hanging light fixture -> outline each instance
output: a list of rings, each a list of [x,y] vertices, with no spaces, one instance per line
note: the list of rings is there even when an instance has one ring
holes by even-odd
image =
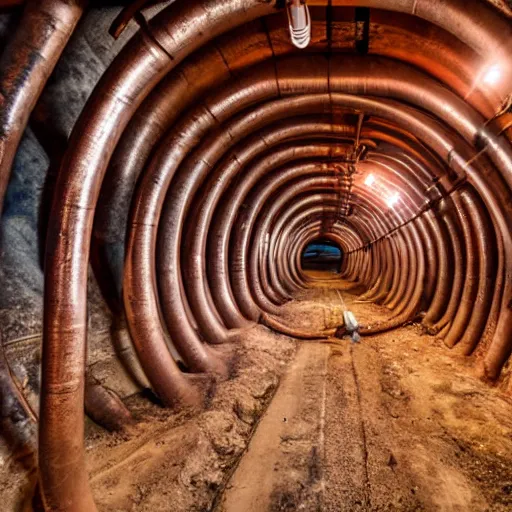
[[[297,48],[302,49],[306,48],[309,44],[311,39],[311,19],[308,7],[305,0],[291,0],[287,2],[287,11],[291,38],[292,42]]]

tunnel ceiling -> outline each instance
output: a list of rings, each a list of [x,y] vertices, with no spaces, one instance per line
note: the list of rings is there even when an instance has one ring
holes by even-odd
[[[39,432],[41,485],[48,510],[95,510],[85,471],[82,439],[87,323],[87,276],[89,257],[102,292],[115,318],[117,344],[134,353],[126,362],[135,379],[146,380],[167,406],[202,402],[212,379],[229,375],[227,347],[254,321],[299,338],[329,337],[335,332],[301,332],[279,320],[280,306],[309,281],[300,268],[300,256],[310,240],[330,239],[343,249],[343,276],[365,287],[363,298],[388,305],[393,310],[385,323],[360,326],[364,337],[417,320],[460,354],[472,356],[483,378],[497,381],[512,351],[512,144],[512,26],[509,7],[503,2],[447,0],[308,0],[312,38],[304,50],[292,45],[284,3],[270,0],[175,0],[151,18],[144,9],[151,3],[137,1],[121,14],[112,30],[118,36],[126,26],[139,28],[101,77],[76,123],[60,166],[46,236],[43,373]],[[81,2],[29,1],[3,57],[0,150],[2,196],[6,186],[16,149],[33,107],[85,7]],[[63,487],[59,472],[64,463],[74,478]]]

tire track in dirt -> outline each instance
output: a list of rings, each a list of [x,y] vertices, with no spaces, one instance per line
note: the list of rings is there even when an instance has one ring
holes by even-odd
[[[294,510],[322,510],[324,453],[323,434],[325,412],[326,376],[330,347],[322,344],[303,344],[299,349],[296,357],[288,369],[270,405],[262,418],[245,454],[228,484],[216,510],[220,512],[252,512]]]

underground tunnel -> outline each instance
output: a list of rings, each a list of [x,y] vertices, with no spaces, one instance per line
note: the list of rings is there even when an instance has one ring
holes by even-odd
[[[327,239],[318,238],[309,241],[305,248],[302,250],[301,257],[301,266],[303,270],[317,270],[329,272],[339,273],[341,269],[343,254],[340,247],[337,243]]]
[[[509,0],[62,0],[0,0],[0,333],[0,509],[7,511],[101,512],[106,511],[234,512],[323,511],[512,511],[512,5]]]

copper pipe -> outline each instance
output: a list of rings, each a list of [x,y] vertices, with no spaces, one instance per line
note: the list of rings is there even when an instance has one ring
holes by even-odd
[[[428,216],[428,220],[432,230],[436,235],[439,264],[439,270],[436,290],[431,302],[421,323],[428,329],[441,317],[447,306],[450,294],[450,289],[453,277],[450,269],[450,265],[453,260],[450,260],[448,250],[449,240],[444,226],[445,208],[445,202],[444,199],[441,203],[436,215]]]
[[[243,231],[245,236],[244,245],[246,249],[246,260],[251,264],[245,263],[242,272],[237,268],[237,272],[231,274],[232,278],[241,289],[239,293],[246,293],[250,289],[261,308],[268,312],[272,312],[268,307],[268,301],[265,297],[264,289],[261,284],[258,273],[258,245],[256,241],[262,236],[256,233],[256,216],[245,222],[247,229]],[[336,187],[336,179],[327,179],[321,176],[314,178],[316,173],[326,173],[316,164],[311,164],[311,170],[308,174],[306,166],[297,165],[293,168],[298,172],[290,172],[289,176],[293,178],[302,175],[312,177],[307,180],[296,180],[285,188],[281,188],[282,194],[278,192],[280,205],[282,199],[290,199],[299,192],[303,192],[316,188]],[[265,210],[266,206],[264,202],[276,191],[263,188],[262,193],[253,194],[248,198],[248,202],[253,201],[253,213],[257,216],[256,210],[260,210],[259,218],[272,219],[272,213]],[[278,187],[283,181],[279,178],[292,169],[285,168],[277,180],[266,180],[269,187]],[[254,240],[252,250],[249,245],[249,236],[253,236]],[[240,253],[233,256],[242,259],[242,254]],[[240,233],[239,231],[234,233],[234,240]],[[244,284],[239,283],[241,279]],[[244,223],[239,221],[239,225]]]
[[[307,204],[307,197],[296,203],[295,208],[286,210],[286,216],[281,219],[283,228],[279,235],[279,240],[276,248],[277,270],[277,277],[281,280],[283,285],[291,292],[302,285],[295,282],[289,271],[286,255],[289,243],[294,229],[306,220],[313,215],[321,215],[326,212],[335,213],[337,212],[336,206],[325,204],[318,206],[314,206],[304,209],[303,205]]]
[[[25,8],[17,29],[14,35],[3,50],[0,62],[0,193],[0,212],[3,207],[3,202],[15,155],[30,115],[47,81],[82,14],[85,3],[80,1],[69,3],[56,0],[46,0],[41,2],[29,2]],[[13,401],[18,403],[30,420],[35,423],[36,417],[12,378],[7,361],[3,355],[3,349],[0,349],[0,358],[3,362],[2,395],[11,395]],[[11,7],[22,4],[22,2],[4,2],[0,7]]]
[[[269,251],[272,253],[274,251],[275,247],[274,243],[274,239],[271,239],[270,243],[270,247]],[[275,273],[273,276],[273,279],[276,285],[278,284],[278,280],[276,278]],[[273,267],[269,268],[271,274],[276,271],[272,268]],[[280,292],[285,296],[286,296],[286,292],[284,291]]]
[[[269,255],[274,254],[273,261],[268,261],[268,267],[275,286],[280,282],[277,272],[275,261],[276,257],[275,254],[277,251],[276,246],[283,229],[287,222],[295,217],[299,213],[301,209],[305,208],[319,201],[321,196],[313,195],[312,196],[304,197],[301,201],[291,205],[285,210],[286,199],[284,202],[282,197],[277,200],[261,219],[265,222],[265,228],[275,218],[274,224],[272,228],[269,232],[270,236],[269,245]],[[331,200],[335,200],[335,196],[331,196]],[[281,216],[277,217],[278,213]]]
[[[151,388],[151,385],[142,367],[135,351],[125,318],[123,314],[114,318],[111,328],[111,336],[113,345],[117,356],[132,379],[140,388],[145,389]]]
[[[490,238],[489,222],[486,218],[483,207],[471,191],[464,189],[461,193],[461,199],[472,225],[475,236],[478,258],[479,258],[478,267],[477,287],[475,299],[472,303],[471,314],[464,333],[457,347],[466,355],[470,355],[474,350],[485,328],[492,303],[492,290],[495,277],[492,259],[493,249]]]
[[[134,423],[131,414],[117,395],[112,391],[105,388],[95,379],[88,375],[86,380],[84,400],[85,409],[89,417],[98,424],[110,431],[119,431]]]
[[[295,328],[291,328],[278,320],[268,313],[263,313],[261,316],[261,323],[272,330],[290,337],[307,340],[322,339],[326,339],[329,337],[334,335],[334,329],[330,332],[326,333],[322,332],[311,332]]]
[[[210,268],[210,277],[212,284],[212,289],[217,301],[220,302],[230,293],[227,289],[231,290],[228,277],[228,262],[226,258],[230,233],[234,224],[236,214],[241,205],[244,198],[252,186],[265,174],[276,169],[279,165],[283,165],[295,159],[307,159],[315,156],[320,159],[329,157],[336,154],[332,145],[305,145],[301,147],[292,145],[275,152],[271,158],[264,156],[258,160],[246,170],[247,179],[241,182],[224,202],[215,218],[210,237],[212,241],[209,252]],[[284,298],[285,292],[276,288],[276,292]],[[222,294],[217,293],[224,287],[226,291]],[[214,178],[215,183],[218,179],[217,174]]]
[[[17,30],[3,51],[0,63],[1,74],[0,81],[0,210],[2,210],[5,193],[15,155],[30,115],[46,83],[83,12],[85,1],[67,2],[56,0],[44,0],[40,2],[29,2],[25,8]],[[11,373],[3,370],[4,375],[2,381],[3,387],[14,396],[32,422],[36,421],[35,415],[13,381],[6,387]],[[16,3],[10,2],[9,7]]]
[[[385,260],[387,264],[386,271],[382,279],[380,284],[376,290],[374,295],[373,295],[368,298],[378,304],[390,293],[395,265],[394,261],[396,257],[395,250],[395,243],[393,239],[395,235],[391,235],[390,237],[386,237],[383,241],[385,254]]]
[[[398,311],[400,310],[396,311],[398,313],[401,311]]]
[[[270,208],[266,209],[262,215],[260,215],[258,220],[254,227],[254,244],[261,245],[268,234],[270,244],[271,225],[279,212],[280,212],[295,194],[295,191],[300,190],[296,184],[294,192],[289,189],[283,194],[276,198]],[[268,280],[268,276],[264,275],[263,269],[271,265],[271,261],[267,262],[268,254],[261,261],[257,256],[257,252],[253,249],[250,253],[250,273],[252,277],[250,280],[252,287],[260,287],[263,293],[268,293],[267,291],[270,287]],[[321,196],[317,195],[308,196],[308,202],[313,203],[319,200]],[[297,208],[296,204],[293,208]],[[302,181],[300,185],[302,188]]]
[[[112,23],[111,27],[109,29],[109,33],[114,39],[118,39],[133,18],[137,18],[141,11],[162,2],[164,0],[133,0],[130,4],[123,8]]]
[[[330,232],[325,232],[324,227],[325,218],[316,222],[312,217],[294,232],[289,247],[289,253],[288,265],[292,273],[302,282],[309,284],[317,279],[309,276],[302,270],[301,260],[302,253],[309,242],[316,237],[321,236],[332,240],[342,247],[346,248],[346,236],[353,233],[351,231],[347,231],[347,227],[345,223],[345,218],[341,217],[331,223],[329,228]],[[329,205],[330,201],[323,201],[323,205]]]
[[[424,300],[426,304],[430,304],[433,296],[435,284],[435,279],[437,275],[437,253],[435,252],[433,242],[436,238],[436,232],[429,233],[422,217],[420,217],[418,224],[419,232],[421,239],[426,251],[426,260],[429,266],[426,276],[426,280],[424,294]],[[421,201],[424,201],[425,192],[423,191],[428,187],[428,182],[420,176],[415,173],[415,169],[410,165],[405,164],[399,159],[383,155],[378,157],[379,160],[391,162],[397,165],[402,166],[409,171],[407,175],[411,177],[404,184],[401,188],[409,190],[418,198],[417,208],[423,207]],[[373,157],[369,162],[374,160]]]
[[[31,113],[46,83],[83,12],[86,0],[78,0],[70,2],[58,0],[43,0],[39,2],[28,2],[14,36],[3,50],[0,62],[0,157],[0,212],[3,207],[3,201],[15,154]]]
[[[427,215],[421,215],[418,219],[417,226],[418,224],[420,237],[425,255],[426,265],[426,270],[424,278],[423,286],[422,307],[419,309],[426,310],[431,303],[433,299],[437,283],[438,271],[438,254],[435,245],[435,234],[430,228],[430,226],[427,220]],[[432,213],[430,209],[428,213]]]
[[[408,257],[407,272],[407,276],[403,272],[400,277],[400,284],[397,290],[397,294],[394,301],[388,304],[388,308],[392,311],[394,317],[399,315],[410,303],[410,299],[415,287],[415,282],[417,277],[418,267],[418,256],[420,251],[417,251],[413,241],[413,236],[419,236],[417,227],[413,225],[407,225],[402,230],[403,238]]]
[[[359,297],[359,300],[364,300],[377,301],[389,291],[389,285],[393,269],[392,262],[392,255],[388,238],[383,238],[377,241],[378,245],[380,264],[379,271],[373,285],[366,293]]]
[[[384,303],[389,309],[394,310],[404,295],[406,290],[407,284],[411,282],[414,276],[412,272],[413,268],[413,261],[414,257],[412,253],[412,249],[408,239],[409,232],[401,230],[399,239],[400,241],[400,253],[401,255],[400,262],[402,266],[397,272],[395,277],[394,286],[388,298]]]
[[[104,295],[107,299],[113,311],[122,314],[122,272],[118,269],[123,267],[130,205],[136,182],[149,156],[163,136],[184,110],[195,102],[209,88],[221,83],[229,78],[230,71],[220,50],[216,47],[198,50],[199,57],[184,62],[177,68],[176,73],[169,74],[155,89],[143,103],[134,115],[127,127],[114,153],[102,187],[96,215],[92,242],[93,264],[96,260],[95,269],[100,269],[104,272],[103,279],[99,280]]]
[[[301,176],[319,173],[324,175],[328,173],[328,165],[307,164],[303,167],[297,166],[279,173],[275,179],[271,179],[256,188],[247,201],[249,208],[241,213],[234,228],[233,239],[233,251],[230,259],[231,279],[234,294],[241,309],[246,314],[251,314],[249,309],[251,300],[251,293],[246,265],[249,253],[248,248],[254,222],[265,201],[282,185],[289,180]],[[324,187],[334,187],[337,183],[332,178],[324,180],[314,180],[310,186],[316,181]]]
[[[243,108],[244,102],[239,94],[229,108],[227,99],[234,93],[228,89],[223,89],[219,99],[211,101],[211,105],[198,105],[193,114],[195,121],[192,129],[188,126],[186,117],[182,122],[183,127],[171,134],[160,151],[155,154],[152,165],[142,179],[134,201],[134,212],[128,245],[125,279],[125,297],[134,296],[136,292],[143,299],[144,309],[130,304],[129,324],[136,345],[148,335],[147,326],[159,318],[154,286],[154,257],[158,223],[168,189],[177,167],[197,138],[208,133],[222,118]],[[185,300],[179,287],[171,287],[163,290],[162,306],[168,329],[174,342],[179,343],[178,350],[186,358],[186,363],[197,369],[211,369],[221,374],[225,373],[222,362],[212,350],[202,344],[185,313],[183,304]],[[180,230],[182,220],[172,216],[172,201],[168,201],[164,211],[165,227],[162,231],[162,250],[165,257],[165,267],[160,270],[164,281],[180,282],[181,277],[178,264]],[[257,125],[258,119],[265,124],[269,113],[272,119],[290,112],[289,105],[282,102],[277,110],[264,105],[259,113],[252,117],[240,118],[239,127],[233,129],[233,134],[241,134]],[[174,197],[182,213],[188,197],[187,189],[177,185],[171,189],[180,195]],[[254,102],[254,89],[249,89],[244,92],[247,104]],[[296,102],[299,112],[302,104],[310,105],[299,98]],[[145,325],[144,329],[138,330],[136,340],[134,332],[136,325]],[[326,98],[314,99],[315,104],[325,104]],[[270,83],[268,90],[275,94],[275,83]],[[185,177],[184,187],[192,185]],[[225,132],[231,140],[230,132]],[[162,329],[159,325],[153,329]]]
[[[196,84],[198,82],[203,85],[202,76],[210,77],[212,73],[216,72],[218,77],[221,69],[220,77],[225,76],[223,60],[219,58],[218,54],[214,52],[205,52],[210,59],[213,59],[213,64],[208,67],[205,73],[199,76],[193,75],[186,82],[187,86],[183,87],[185,83],[181,78],[170,83],[170,85],[162,88],[162,94],[158,95],[159,98],[165,98],[166,103],[162,105],[158,105],[156,97],[153,103],[156,106],[149,106],[141,114],[141,119],[146,119],[151,112],[156,112],[149,119],[149,130],[145,126],[143,131],[138,126],[140,123],[132,123],[134,128],[131,132],[137,138],[125,138],[126,142],[123,147],[119,147],[119,153],[133,155],[127,164],[130,165],[132,161],[138,163],[140,169],[140,162],[143,162],[150,150],[154,142],[150,142],[151,134],[155,134],[156,128],[156,140],[158,140],[159,135],[162,131],[161,125],[168,125],[170,119],[162,117],[161,112],[165,112],[174,103],[168,99],[176,98],[177,91],[181,91],[180,96],[180,102],[184,94],[188,94],[183,99],[184,106],[188,102],[193,95],[189,93],[189,89],[195,92],[195,87],[191,88],[187,85],[190,83]],[[123,226],[119,226],[114,222],[119,215],[111,216],[110,223],[101,223],[104,225],[111,225],[109,237],[119,237],[119,233],[124,233]],[[112,194],[102,202],[106,205],[117,204],[116,199],[116,195],[113,191]],[[106,190],[114,190],[113,184],[121,181],[117,177]],[[188,66],[187,70],[183,72],[186,76],[192,74],[192,71],[188,71],[188,67],[193,69],[193,66]],[[174,109],[171,114],[176,115],[176,111]],[[126,205],[126,200],[120,201]],[[202,70],[202,66],[196,66]],[[131,183],[135,179],[132,176]],[[112,211],[116,211],[115,205]],[[212,78],[218,80],[221,78]],[[105,263],[108,262],[108,257]]]
[[[380,262],[373,286],[370,287],[366,292],[359,296],[358,300],[365,300],[376,301],[381,296],[388,293],[388,284],[391,278],[392,268],[393,268],[391,262],[392,257],[387,239],[383,238],[378,241],[379,262]]]
[[[424,232],[423,235],[423,239],[426,239],[428,236],[428,234]],[[442,243],[442,241],[437,239],[436,235],[434,238],[437,240],[438,244]],[[430,256],[427,260],[428,262],[428,259],[432,260],[434,259],[431,254]],[[394,312],[398,313],[401,311],[395,307],[394,309],[397,310]],[[419,222],[422,222],[421,218],[420,217]],[[429,302],[429,300],[427,300],[427,305]],[[427,212],[427,216],[429,213],[431,212]],[[420,228],[421,228],[421,224],[420,223]],[[421,233],[421,229],[420,230]]]
[[[338,182],[332,177],[324,177],[325,169],[317,164],[298,165],[288,169],[282,169],[278,175],[264,182],[251,195],[246,202],[251,207],[239,217],[238,226],[244,226],[244,230],[240,230],[234,232],[235,250],[233,258],[246,261],[245,265],[235,266],[235,272],[231,273],[234,285],[240,288],[239,294],[246,293],[250,290],[263,310],[270,313],[264,306],[262,299],[264,295],[258,276],[257,244],[261,239],[261,222],[256,220],[258,215],[261,220],[271,221],[276,210],[299,194],[315,189],[321,189],[334,188]],[[273,203],[271,209],[266,209],[264,204],[272,195],[278,200]],[[255,241],[251,249],[249,245],[251,235]],[[296,179],[302,176],[309,179]],[[285,183],[293,179],[293,183]],[[241,245],[236,244],[237,239]],[[318,172],[320,176],[315,177]],[[242,251],[246,252],[245,257]]]
[[[496,279],[494,285],[494,289],[491,306],[484,333],[477,348],[480,354],[485,354],[493,337],[494,337],[501,310],[502,302],[502,295],[504,288],[504,280],[506,277],[504,266],[506,259],[504,255],[504,240],[500,233],[495,233],[496,251],[495,256],[497,260],[496,271]]]
[[[288,233],[294,228],[297,218],[302,218],[299,214],[308,204],[309,198],[305,197],[291,207],[286,209],[275,224],[271,238],[271,243],[275,239],[275,256],[276,264],[275,279],[288,283],[293,283],[287,274],[286,261],[284,254],[286,250],[286,244],[288,240]],[[358,225],[357,231],[365,233],[365,226]],[[328,211],[335,212],[331,207]],[[316,211],[321,214],[321,209]],[[348,222],[345,218],[344,223]],[[291,291],[295,288],[292,286]]]
[[[302,266],[303,261],[302,257],[307,246],[319,237],[325,238],[337,244],[343,252],[348,251],[351,244],[347,239],[354,241],[353,237],[354,233],[348,230],[344,224],[342,218],[333,224],[329,233],[325,233],[322,228],[322,220],[317,223],[313,223],[306,225],[304,229],[297,234],[297,242],[294,259],[292,261],[296,271],[300,275],[302,279],[307,280],[310,284],[318,279],[306,274]],[[324,281],[339,280],[339,271],[332,278],[322,279]]]
[[[406,123],[412,126],[411,130],[422,135],[422,138],[433,145],[441,156],[443,156],[447,161],[451,161],[452,165],[462,174],[462,170],[467,167],[463,165],[465,158],[465,150],[460,153],[453,151],[454,147],[445,139],[438,137],[433,133],[428,133],[428,128],[433,125],[427,122],[423,128],[417,123],[415,124],[413,119],[409,118],[405,119]],[[479,183],[479,193],[486,191],[485,184],[478,180],[478,173],[469,169],[468,173],[470,174],[471,179]],[[506,225],[502,218],[500,217],[499,206],[495,205],[495,214],[494,219],[496,223],[501,222],[500,227],[504,232]],[[387,113],[389,117],[398,121],[404,121],[403,115],[398,115],[395,113],[396,119],[392,113],[388,111]],[[434,128],[434,130],[438,129],[440,134],[444,132],[442,126],[438,126]],[[505,316],[502,316],[500,327],[503,330]],[[80,203],[75,203],[79,206],[89,206],[88,202],[83,202],[86,204]],[[81,238],[87,240],[87,229],[85,229],[85,237]],[[365,108],[370,105],[367,101],[364,106]],[[74,252],[70,250],[69,254],[73,256]],[[360,101],[359,106],[365,103]],[[501,158],[501,155],[494,155],[497,157]],[[345,103],[350,105],[350,100]],[[351,102],[353,106],[356,102]],[[63,261],[68,261],[65,257]],[[77,345],[79,349],[82,345]],[[74,204],[72,201],[68,204]],[[377,112],[378,108],[373,111]],[[490,201],[493,199],[487,199],[486,200]],[[100,115],[98,119],[102,119]],[[84,233],[80,232],[81,236]],[[86,240],[85,245],[88,244]],[[118,122],[118,119],[114,120]],[[82,284],[84,282],[82,278]],[[79,304],[79,301],[75,302]],[[77,325],[80,325],[79,321]],[[55,270],[59,269],[52,269]]]
[[[444,339],[444,343],[449,347],[453,347],[459,341],[463,334],[470,319],[472,311],[472,306],[476,298],[478,284],[477,280],[478,270],[478,262],[475,252],[475,243],[476,235],[467,210],[464,206],[459,195],[454,195],[453,200],[461,221],[465,250],[465,279],[462,294],[457,308],[457,312],[454,318],[449,331]]]
[[[182,319],[185,317],[182,315],[177,315],[176,319]],[[164,250],[165,254],[169,254],[167,253],[169,252],[165,251]],[[182,329],[180,329],[180,332],[182,332]],[[170,214],[169,217],[172,217]],[[172,202],[169,204],[173,204]],[[168,310],[171,311],[173,310]],[[174,268],[176,268],[175,266]],[[178,298],[177,300],[179,300]],[[166,231],[167,233],[167,230]]]
[[[289,259],[290,246],[295,240],[295,232],[304,229],[309,222],[313,222],[321,218],[330,211],[333,215],[336,211],[336,202],[326,206],[323,202],[315,207],[311,207],[307,209],[301,208],[299,214],[289,223],[285,226],[281,234],[280,244],[277,246],[278,268],[278,275],[284,287],[289,290],[292,294],[305,287],[304,283],[297,281],[290,268]]]
[[[373,335],[390,330],[412,319],[418,311],[423,290],[422,284],[425,272],[425,259],[422,254],[421,243],[418,233],[414,229],[410,229],[413,226],[407,226],[411,233],[417,260],[417,267],[413,290],[407,307],[402,312],[402,313],[383,323],[361,327],[360,331],[362,335]]]
[[[88,485],[84,462],[83,431],[84,372],[86,347],[86,301],[87,263],[94,211],[108,159],[135,109],[165,74],[196,48],[232,26],[269,13],[275,8],[272,2],[264,4],[256,0],[232,0],[221,4],[206,0],[198,4],[173,3],[149,22],[153,37],[140,33],[127,44],[106,73],[90,99],[86,109],[76,124],[56,187],[46,250],[45,311],[42,391],[41,395],[40,464],[43,499],[47,508],[72,512],[93,512],[96,508]],[[139,355],[156,390],[167,404],[177,401],[198,402],[198,395],[178,369],[164,342],[157,348],[151,343],[139,347]],[[64,466],[71,477],[63,484],[60,469]],[[196,17],[199,21],[190,25],[189,20]],[[231,13],[229,19],[225,16],[227,8]]]
[[[394,11],[403,12],[417,16],[443,28],[454,35],[459,39],[488,59],[496,58],[507,62],[510,55],[508,51],[510,47],[510,37],[512,30],[506,19],[500,15],[493,7],[485,2],[476,2],[469,13],[463,0],[450,0],[444,3],[442,9],[428,0],[419,0],[413,3],[394,0],[331,0],[331,5],[335,6],[340,5],[345,6],[349,5]],[[308,0],[310,5],[325,5],[327,0]]]
[[[227,278],[227,261],[224,257],[227,252],[228,236],[234,221],[234,217],[247,191],[255,184],[262,175],[273,169],[280,163],[285,163],[292,158],[307,157],[309,151],[311,155],[318,154],[317,146],[306,146],[302,147],[290,146],[269,155],[268,153],[243,172],[244,178],[238,180],[237,186],[230,192],[229,197],[222,196],[223,203],[210,232],[210,227],[214,209],[221,200],[221,196],[230,183],[256,152],[271,148],[289,138],[296,138],[304,134],[319,133],[335,133],[337,128],[328,123],[312,122],[300,118],[266,130],[259,135],[249,138],[243,145],[224,157],[222,165],[218,166],[208,182],[212,185],[206,187],[193,211],[191,223],[197,227],[189,237],[190,241],[187,246],[190,256],[184,266],[191,293],[197,295],[200,288],[207,285],[204,259],[207,233],[215,244],[210,250],[209,260],[213,295],[219,305],[219,311],[229,325],[237,325],[238,308],[234,303],[234,299]]]
[[[383,264],[381,250],[381,245],[380,240],[371,245],[372,260],[373,258],[374,263],[372,266],[368,275],[368,279],[367,288],[371,293],[378,284],[379,280],[383,273]]]
[[[186,245],[186,252],[189,257],[185,258],[184,272],[188,283],[189,295],[194,310],[199,312],[205,330],[212,330],[206,319],[208,314],[206,301],[201,296],[209,291],[205,273],[206,265],[204,257],[208,229],[214,209],[220,199],[220,195],[248,161],[263,150],[268,149],[289,138],[297,138],[302,134],[319,132],[323,130],[327,133],[333,133],[333,127],[329,124],[313,123],[297,119],[293,123],[289,122],[264,131],[260,134],[250,138],[227,154],[209,181],[212,185],[205,188],[195,207],[191,205],[194,210],[189,221],[195,228]],[[174,218],[183,200],[170,200],[172,211],[168,211],[168,218]],[[225,203],[231,211],[236,210],[241,200],[239,191],[237,200],[229,199]],[[196,189],[198,177],[194,170],[184,173],[184,180],[189,183],[196,180]],[[240,137],[235,128],[228,125],[227,132],[230,133],[231,143],[235,142]],[[218,312],[227,317],[234,306],[221,304]],[[223,261],[214,256],[210,260],[215,267],[220,269],[224,267]],[[219,271],[214,271],[214,296],[219,297],[219,293],[215,287],[215,283],[219,278]],[[170,251],[169,247],[162,247],[162,251],[168,261]],[[260,174],[251,172],[251,184],[256,181]],[[220,296],[220,300],[231,295],[229,290],[225,290]],[[208,155],[209,166],[213,166],[215,159],[212,155]],[[227,143],[220,144],[215,140],[216,147],[225,148]],[[269,169],[268,163],[261,169],[267,173]],[[225,236],[221,241],[221,248],[226,242]],[[217,226],[224,227],[224,223],[217,222]],[[195,159],[201,161],[202,157],[196,155]]]
[[[442,317],[431,327],[427,329],[431,334],[435,334],[450,324],[455,315],[459,303],[464,281],[465,265],[463,256],[462,241],[458,225],[454,222],[459,221],[458,215],[455,214],[453,219],[448,214],[444,219],[449,234],[449,238],[451,242],[453,261],[453,278],[450,296],[446,309]]]
[[[394,240],[394,270],[389,293],[382,303],[382,304],[387,306],[390,302],[394,300],[398,292],[399,287],[401,283],[401,276],[408,272],[409,255],[409,251],[404,239],[404,234],[400,231],[398,231]]]

